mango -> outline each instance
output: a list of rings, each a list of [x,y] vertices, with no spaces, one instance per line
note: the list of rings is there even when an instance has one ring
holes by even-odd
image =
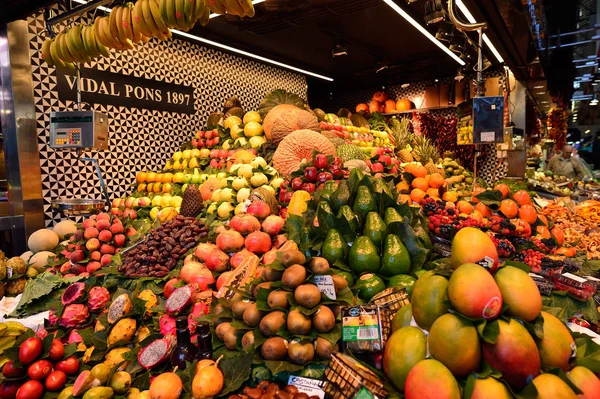
[[[131,349],[126,347],[120,347],[111,350],[106,354],[104,359],[104,363],[109,365],[111,367],[115,367],[120,364],[119,370],[124,370],[129,363],[124,360],[123,355],[128,352],[131,352]]]
[[[136,332],[137,327],[136,320],[131,318],[122,319],[112,328],[108,338],[108,345],[111,346],[119,342],[129,342],[134,336]]]
[[[410,370],[419,362],[425,359],[427,355],[427,339],[423,331],[415,327],[408,326],[400,329],[392,334],[386,343],[383,358],[383,369],[385,374],[395,387],[400,390],[404,389],[405,381]]]
[[[543,330],[543,339],[538,340],[537,344],[540,355],[542,369],[547,370],[558,368],[568,371],[571,367],[569,363],[576,347],[574,341],[567,327],[556,317],[546,312],[541,312],[544,321]]]
[[[482,347],[483,358],[491,367],[501,372],[504,378],[511,386],[519,389],[524,387],[530,378],[539,375],[541,366],[540,356],[535,342],[525,327],[513,318],[508,322],[502,320],[498,320],[499,326],[499,334],[495,344],[483,342]]]
[[[112,388],[108,387],[96,387],[89,390],[83,395],[83,399],[109,399],[113,398],[114,394],[114,392]]]
[[[457,377],[464,377],[477,370],[481,360],[481,349],[478,334],[473,324],[465,321],[453,314],[444,314],[437,319],[431,327],[428,341],[431,357],[439,361],[443,364]]]
[[[468,263],[482,263],[487,264],[491,263],[490,271],[495,272],[499,265],[497,250],[491,239],[487,234],[476,228],[471,227],[467,227],[459,230],[454,237],[452,241],[451,254],[451,265],[454,270],[462,265]]]
[[[96,365],[91,369],[91,373],[95,379],[99,380],[102,385],[106,383],[111,372],[111,367],[105,363],[101,363]]]
[[[529,322],[534,321],[540,313],[542,308],[542,300],[539,290],[531,277],[524,271],[518,268],[510,266],[499,268],[494,277],[502,295],[503,300],[509,307],[506,314]]]
[[[474,318],[478,319],[482,318],[487,320],[496,318],[501,312],[503,303],[502,296],[499,288],[491,274],[483,267],[473,263],[468,263],[460,266],[452,273],[448,285],[448,296],[452,304],[458,312],[470,318]]]
[[[448,368],[438,361],[433,359],[427,359],[416,364],[410,371],[406,379],[405,387],[404,391],[405,399],[461,399],[460,389],[456,380]]]
[[[397,311],[392,320],[392,333],[404,327],[410,326],[413,317],[412,312],[412,304],[407,304]]]
[[[513,397],[507,387],[502,383],[491,377],[487,377],[489,378],[477,379],[475,381],[474,388],[470,399],[512,399]]]
[[[572,383],[584,393],[578,396],[579,399],[598,399],[600,396],[600,379],[590,370],[586,368],[581,366],[576,366],[569,372],[568,376]]]
[[[538,392],[537,399],[577,399],[577,395],[573,391],[561,378],[553,374],[541,374],[532,380]]]
[[[437,275],[432,271],[427,271],[421,275],[415,284],[412,293],[411,300],[413,317],[418,325],[424,329],[429,330],[434,321],[443,314],[449,313],[444,303],[448,298],[448,280],[442,276]]]
[[[62,390],[57,399],[72,399],[73,397],[73,386],[69,386],[67,387],[66,387]]]

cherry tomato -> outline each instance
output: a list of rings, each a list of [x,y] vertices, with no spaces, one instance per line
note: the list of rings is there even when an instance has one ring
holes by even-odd
[[[55,367],[56,370],[62,371],[67,375],[71,375],[76,374],[79,370],[79,362],[76,357],[72,356],[71,356],[66,359],[58,362]]]
[[[53,365],[47,360],[40,360],[29,366],[28,371],[28,375],[30,379],[37,380],[43,380],[47,378],[49,374],[53,371]]]
[[[49,350],[49,355],[48,357],[52,360],[59,360],[63,358],[64,354],[64,347],[63,343],[59,340],[58,339],[54,339]]]
[[[5,382],[0,385],[0,398],[5,399],[14,399],[16,396],[16,394],[22,383],[23,382],[10,381],[12,382]]]
[[[5,378],[19,378],[25,376],[26,372],[25,368],[20,367],[16,367],[14,361],[11,360],[6,363],[2,369],[2,373]]]
[[[57,370],[50,373],[45,382],[45,386],[47,390],[52,391],[57,391],[62,390],[65,385],[67,378],[66,374],[63,371]]]
[[[44,389],[43,384],[36,380],[29,380],[22,385],[17,392],[16,399],[39,399],[42,397]]]
[[[21,345],[19,351],[19,359],[22,364],[27,365],[34,362],[37,358],[41,355],[43,348],[42,340],[37,337],[33,337],[25,340]]]

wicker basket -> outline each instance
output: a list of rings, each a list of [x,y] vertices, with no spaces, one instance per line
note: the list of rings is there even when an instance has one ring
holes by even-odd
[[[327,396],[334,399],[354,399],[365,389],[370,395],[377,399],[387,397],[388,393],[380,379],[371,371],[347,355],[337,353],[332,355],[331,360],[325,372],[327,382],[324,389]]]

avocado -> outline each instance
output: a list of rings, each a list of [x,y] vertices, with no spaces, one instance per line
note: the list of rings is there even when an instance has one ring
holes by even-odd
[[[385,289],[385,284],[381,277],[371,273],[367,273],[360,276],[360,277],[356,283],[356,287],[358,290],[358,297],[364,301],[368,302],[376,295]]]
[[[349,205],[345,205],[340,208],[340,209],[337,216],[339,218],[344,217],[348,222],[353,232],[358,232],[359,226],[358,221],[356,216],[352,210]]]
[[[369,212],[377,212],[377,204],[374,197],[367,186],[362,185],[358,187],[357,195],[354,201],[353,208],[354,213],[358,216],[360,224],[362,225],[365,223],[366,217]]]
[[[348,185],[346,180],[342,180],[333,194],[331,194],[331,199],[330,203],[334,212],[339,212],[342,206],[349,204],[350,198],[350,193]]]
[[[377,212],[369,212],[366,218],[365,229],[364,227],[363,235],[368,237],[378,250],[381,254],[384,238],[386,235],[387,228],[386,225]]]
[[[328,180],[330,181],[325,182],[323,188],[320,192],[319,200],[323,200],[329,202],[330,202],[333,194],[337,189],[337,185],[336,181],[332,180]]]
[[[340,259],[344,260],[346,256],[348,251],[348,247],[346,243],[340,233],[335,229],[330,229],[328,232],[322,247],[321,250],[321,256],[325,258],[331,266]]]
[[[376,247],[367,236],[358,236],[350,249],[348,257],[350,268],[358,275],[367,272],[375,273],[379,271],[381,264],[381,260]]]
[[[411,261],[408,251],[398,236],[393,234],[389,234],[385,237],[385,241],[382,260],[382,266],[379,273],[387,277],[392,277],[396,275],[410,273]]]
[[[402,222],[403,218],[398,212],[395,208],[390,208],[385,209],[384,220],[385,224],[388,225],[394,222]]]
[[[328,202],[324,201],[320,201],[318,204],[317,214],[317,218],[319,225],[321,228],[326,227],[326,222],[324,218],[327,215],[332,215],[333,213],[331,208]]]

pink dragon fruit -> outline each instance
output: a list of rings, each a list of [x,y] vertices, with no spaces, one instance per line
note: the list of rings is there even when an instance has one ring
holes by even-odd
[[[83,339],[81,336],[76,330],[72,330],[69,334],[67,340],[67,344],[78,343],[76,344],[84,342],[83,341]]]
[[[78,302],[82,300],[84,296],[85,292],[85,284],[82,282],[76,282],[67,287],[62,295],[61,300],[63,305],[66,305]]]
[[[158,365],[166,361],[170,357],[171,353],[174,348],[176,343],[176,339],[174,335],[170,334],[163,338],[155,340],[147,346],[140,350],[138,357],[138,362],[143,368],[149,369]]]
[[[160,329],[161,335],[165,336],[169,334],[175,334],[176,327],[175,318],[171,316],[164,314],[166,315],[161,316],[159,320]]]
[[[198,290],[197,286],[193,284],[190,284],[176,289],[167,300],[165,304],[165,309],[168,314],[175,314],[180,313],[186,310],[191,304],[195,302]]]
[[[55,326],[59,322],[59,318],[57,314],[55,313],[54,309],[50,309],[48,318],[50,326]]]
[[[47,329],[46,331],[43,327],[37,331],[36,334],[39,338],[43,340],[48,334]]]
[[[195,319],[207,314],[210,312],[210,307],[204,302],[196,302],[193,306],[189,316],[191,316]]]
[[[59,322],[62,327],[69,328],[77,327],[83,324],[87,321],[89,314],[88,308],[84,305],[80,304],[72,304],[66,306],[61,317]]]
[[[89,292],[89,296],[87,304],[88,308],[91,312],[95,312],[103,310],[107,306],[110,301],[110,295],[107,289],[103,287],[97,287],[92,288]]]

